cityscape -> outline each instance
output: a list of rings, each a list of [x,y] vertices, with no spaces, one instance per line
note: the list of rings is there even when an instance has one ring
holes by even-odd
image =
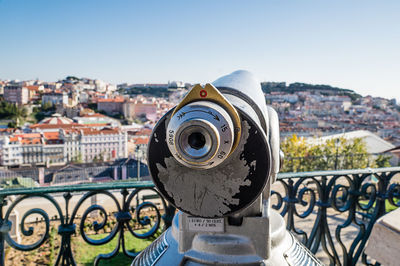
[[[42,185],[107,181],[132,177],[149,178],[146,165],[147,145],[153,128],[159,119],[185,96],[193,85],[179,81],[173,81],[163,84],[112,84],[96,79],[69,76],[64,79],[54,82],[35,80],[18,81],[14,80],[0,80],[0,96],[2,100],[0,114],[0,175],[4,177],[22,176]],[[279,114],[281,140],[294,135],[306,138],[311,142],[317,139],[347,134],[353,138],[373,137],[385,142],[377,147],[373,142],[367,153],[382,153],[400,145],[400,108],[395,99],[367,96],[362,96],[351,90],[336,88],[326,85],[316,85],[300,83],[287,84],[283,82],[262,82],[266,103],[272,106]],[[69,178],[63,179],[57,178],[67,170]],[[398,164],[398,158],[391,163]],[[87,171],[91,167],[98,170]]]

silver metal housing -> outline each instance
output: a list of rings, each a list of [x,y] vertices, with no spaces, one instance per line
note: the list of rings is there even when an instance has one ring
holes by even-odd
[[[168,147],[176,160],[187,167],[199,169],[207,169],[217,166],[225,160],[231,151],[234,137],[234,128],[232,120],[227,112],[220,105],[207,101],[197,101],[184,106],[173,115],[170,120],[167,129],[167,141]]]
[[[294,236],[287,231],[285,223],[283,219],[276,211],[272,211],[269,218],[263,217],[245,217],[241,226],[230,226],[226,217],[224,220],[224,232],[214,232],[194,231],[188,230],[188,221],[190,217],[183,213],[178,213],[174,218],[172,226],[138,256],[134,259],[132,266],[153,265],[246,265],[260,265],[271,266],[282,265],[301,266],[305,265],[314,266],[324,266],[321,262],[313,256],[313,254],[297,241]],[[272,245],[270,251],[266,239],[270,239]]]

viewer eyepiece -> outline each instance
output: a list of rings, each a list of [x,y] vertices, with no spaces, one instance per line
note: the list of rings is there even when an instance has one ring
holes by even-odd
[[[195,132],[191,134],[190,133],[188,140],[189,145],[194,149],[198,150],[204,147],[205,143],[206,143],[205,138],[203,134],[199,132]]]

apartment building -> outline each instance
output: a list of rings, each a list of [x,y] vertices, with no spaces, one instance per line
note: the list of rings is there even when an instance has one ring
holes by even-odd
[[[79,130],[81,135],[81,141],[80,141],[82,157],[84,162],[90,162],[98,160],[105,160],[103,161],[114,160],[120,158],[127,158],[127,134],[123,132],[117,128],[104,128],[100,130],[92,128],[83,128]]]
[[[44,93],[42,96],[42,104],[50,103],[53,105],[67,105],[68,103],[68,95],[66,92],[62,92],[58,91],[60,92],[52,92]]]
[[[74,126],[61,128],[57,131],[51,130],[52,131],[20,134],[15,134],[8,136],[3,136],[0,140],[0,164],[5,166],[24,165],[60,165],[73,161],[91,162],[96,161],[109,161],[127,157],[127,134],[118,128],[101,128],[101,129],[90,127],[75,127]]]
[[[119,98],[107,99],[98,99],[97,104],[97,108],[99,111],[103,111],[108,114],[110,115],[121,114],[123,113],[123,106],[125,99],[121,97],[117,97]]]
[[[158,107],[157,103],[154,98],[150,100],[145,98],[146,97],[136,97],[138,98],[126,100],[123,104],[123,114],[125,118],[131,119],[139,117],[143,115],[146,116],[147,119],[151,120],[155,120],[157,117],[157,113]]]
[[[74,161],[78,162],[83,160],[82,156],[81,147],[80,143],[81,137],[79,130],[71,127],[67,128],[59,129],[59,135],[60,139],[63,139],[64,143],[64,155],[67,159],[68,162]]]
[[[19,142],[18,137],[14,137],[4,136],[0,139],[0,163],[3,165],[20,165],[23,163],[22,152],[22,148]]]
[[[11,136],[6,136],[2,138],[1,160],[1,164],[9,166],[16,165],[34,165],[57,164],[63,164],[67,162],[63,154],[64,145],[63,144],[63,140],[59,139],[57,132],[53,132],[49,133],[37,133],[15,134]]]
[[[28,103],[29,99],[29,93],[28,89],[20,84],[13,84],[11,83],[4,87],[4,92],[3,96],[5,101],[19,105],[23,105]]]

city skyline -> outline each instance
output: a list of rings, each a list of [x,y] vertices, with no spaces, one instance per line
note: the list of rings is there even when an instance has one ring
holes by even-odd
[[[45,1],[14,1],[2,0],[0,4],[0,34],[3,38],[0,44],[0,55],[4,63],[0,65],[0,79],[37,79],[55,81],[68,75],[101,79],[116,84],[125,82],[132,83],[165,83],[169,80],[180,80],[191,83],[210,82],[220,76],[238,69],[246,69],[255,73],[261,81],[301,82],[315,84],[324,84],[353,90],[360,94],[400,99],[399,86],[400,78],[396,70],[400,69],[400,19],[398,15],[400,3],[391,0],[382,5],[372,1],[356,2],[338,1],[334,3],[321,3],[314,1],[285,3],[276,1],[253,1],[244,3],[236,1],[204,1],[200,3],[187,3],[179,1],[157,2],[87,1],[83,3],[76,1],[61,2]]]

